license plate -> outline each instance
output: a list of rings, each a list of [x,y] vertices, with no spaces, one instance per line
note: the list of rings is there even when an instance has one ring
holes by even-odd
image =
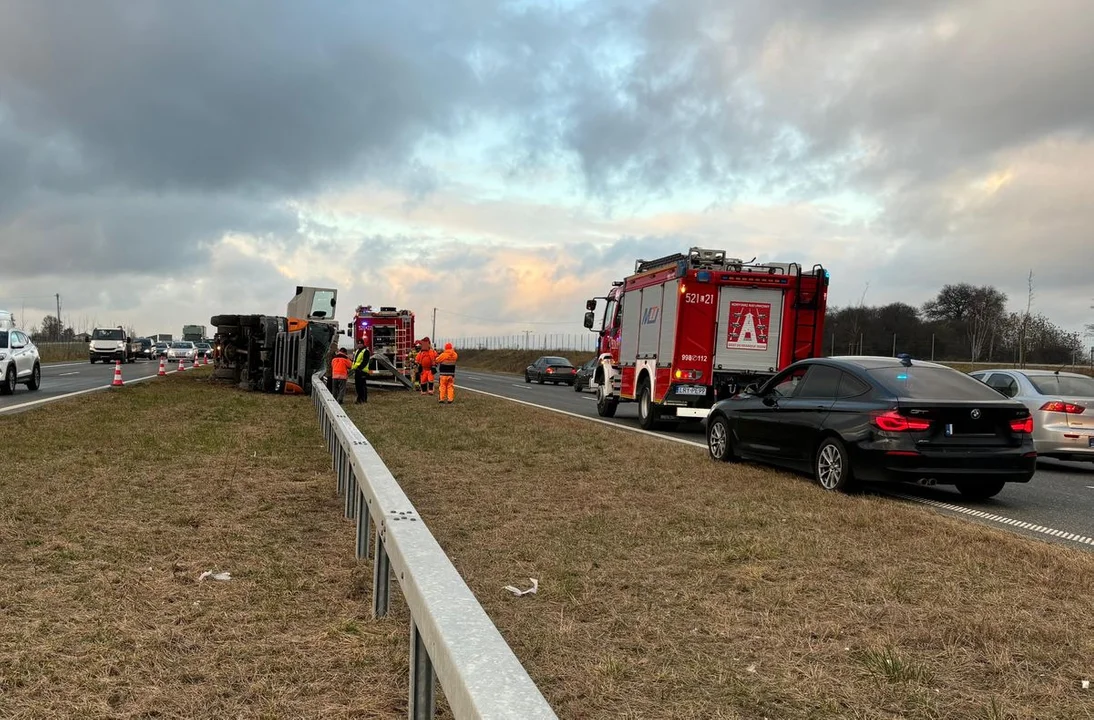
[[[1094,436],[1088,436],[1088,446],[1094,448]]]
[[[706,395],[707,390],[705,386],[679,386],[675,389],[677,394],[686,395]]]

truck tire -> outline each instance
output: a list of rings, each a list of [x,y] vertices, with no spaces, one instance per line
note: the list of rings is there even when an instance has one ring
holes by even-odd
[[[229,315],[218,315],[211,318],[211,324],[219,328],[224,326],[233,327],[239,326],[240,322],[240,315]]]
[[[618,404],[618,398],[614,396],[609,396],[606,384],[601,384],[597,390],[597,407],[598,415],[602,417],[611,418],[615,416]]]
[[[646,430],[652,430],[657,428],[659,424],[660,410],[652,399],[652,391],[648,379],[644,379],[641,383],[638,394],[640,426]]]
[[[256,328],[261,326],[263,316],[259,315],[243,315],[239,317],[239,325],[246,328]]]

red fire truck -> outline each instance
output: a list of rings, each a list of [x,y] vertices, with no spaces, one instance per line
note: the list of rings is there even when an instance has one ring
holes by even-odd
[[[376,311],[369,305],[357,307],[350,323],[349,334],[355,343],[362,342],[371,352],[370,372],[375,375],[391,374],[393,379],[404,387],[413,388],[413,381],[409,360],[414,344],[414,312],[407,310],[402,310],[389,306],[382,306]]]
[[[587,301],[584,327],[594,329],[597,300],[606,300],[600,328],[599,361],[593,380],[597,388],[598,414],[604,417],[613,417],[619,402],[639,402],[640,425],[648,430],[664,419],[696,420],[705,418],[715,401],[729,397],[750,384],[765,380],[795,361],[821,355],[829,273],[819,264],[804,274],[799,263],[754,263],[726,257],[726,251],[691,248],[687,254],[676,254],[653,260],[637,260],[633,275],[615,283],[607,296]]]

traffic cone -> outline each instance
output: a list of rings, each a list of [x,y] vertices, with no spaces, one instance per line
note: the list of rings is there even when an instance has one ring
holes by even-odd
[[[197,354],[195,353],[193,360],[192,368],[194,369],[198,369],[199,368],[199,364]]]
[[[178,363],[177,372],[184,372],[186,369],[184,364],[184,360],[180,357]]]
[[[165,358],[161,356],[159,364],[158,376],[166,376],[165,363]]]
[[[211,364],[208,352],[204,356],[204,365],[208,366],[211,365]]]
[[[116,361],[114,376],[112,384],[113,387],[119,387],[125,385],[122,378],[121,365],[121,361]]]

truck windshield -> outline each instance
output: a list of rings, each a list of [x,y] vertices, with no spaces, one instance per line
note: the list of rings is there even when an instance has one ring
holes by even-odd
[[[124,340],[124,332],[120,329],[96,329],[92,336],[92,340]]]

